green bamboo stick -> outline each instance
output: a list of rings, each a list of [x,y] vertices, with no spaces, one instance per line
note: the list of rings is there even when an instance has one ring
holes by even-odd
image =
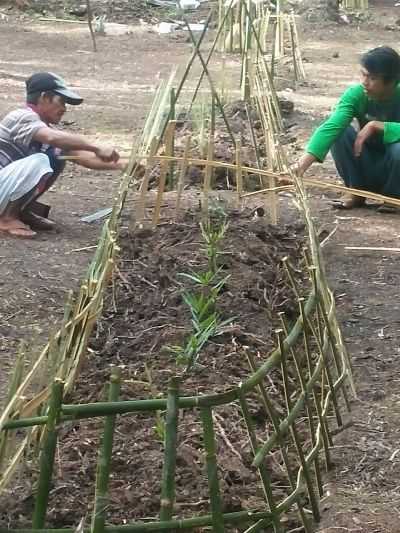
[[[306,321],[312,333],[316,340],[320,354],[322,358],[324,365],[324,371],[328,384],[329,388],[332,393],[332,402],[335,414],[338,427],[342,427],[343,422],[338,403],[331,371],[329,361],[326,354],[326,349],[325,344],[327,343],[322,344],[318,338],[318,334],[308,316]],[[326,339],[329,339],[328,335]],[[322,306],[320,308],[322,311]]]
[[[166,410],[166,398],[161,399],[139,400],[133,400],[121,402],[99,402],[90,404],[62,405],[63,414],[60,421],[69,421],[113,414],[122,414],[132,412]],[[179,397],[179,408],[185,408],[205,406],[216,406],[235,401],[238,393],[237,388],[233,388],[223,393],[206,395],[195,397]],[[247,393],[255,388],[273,368],[277,368],[280,363],[280,355],[279,350],[275,349],[256,373],[243,382],[242,390]],[[4,425],[3,429],[14,429],[46,424],[47,416],[7,421]],[[285,341],[288,347],[294,346],[303,330],[301,317],[299,317],[294,325]],[[315,293],[311,292],[304,307],[306,316],[314,312],[316,305]],[[318,376],[318,367],[312,377],[308,393]],[[298,409],[302,406],[300,397]],[[284,430],[284,425],[280,430]]]
[[[316,444],[316,428],[314,422],[314,418],[310,400],[307,395],[305,402],[310,436],[312,445],[313,448]],[[306,385],[306,381],[300,361],[294,349],[290,347],[290,352],[292,356],[295,366],[299,381],[300,381],[302,391],[305,391]],[[318,455],[314,462],[315,476],[316,476],[318,491],[321,498],[323,495],[323,488]],[[308,331],[306,325],[304,326],[303,341],[306,353],[309,353]],[[287,327],[283,311],[279,315],[281,322],[283,331],[287,336]],[[315,389],[313,389],[313,393],[315,394]]]
[[[40,456],[40,472],[32,524],[32,529],[40,529],[44,528],[50,488],[53,472],[58,433],[58,426],[62,402],[64,384],[60,379],[56,378],[53,383],[48,412],[47,421],[42,450]]]
[[[216,455],[216,447],[214,429],[213,424],[212,411],[210,407],[205,407],[200,409],[201,418],[203,426],[203,434],[205,453],[210,499],[212,518],[213,532],[218,533],[225,533],[224,522],[222,509],[222,505],[218,477],[218,469]]]
[[[284,530],[280,522],[279,515],[275,501],[272,488],[272,484],[270,476],[264,463],[262,462],[258,465],[258,469],[263,488],[265,497],[272,515],[273,528],[275,533],[284,533]],[[253,454],[256,455],[258,447],[258,444],[250,412],[246,398],[240,388],[239,391],[239,400],[243,416],[247,429]]]
[[[175,474],[176,468],[177,446],[178,421],[179,413],[178,398],[180,381],[178,377],[173,377],[170,379],[168,392],[165,433],[165,440],[164,461],[161,484],[161,500],[160,521],[166,521],[171,520],[173,514],[173,510],[175,499]]]
[[[165,522],[139,522],[127,525],[113,526],[105,526],[105,533],[140,533],[164,531],[185,530],[193,528],[213,526],[213,515],[204,515],[202,516],[179,520],[173,520]],[[224,524],[231,525],[253,522],[260,520],[270,520],[271,514],[267,511],[260,512],[256,510],[249,510],[223,514]],[[13,529],[4,528],[0,527],[0,533],[76,533],[76,528],[40,529],[27,529],[23,528]],[[289,509],[293,499],[288,499],[285,503],[285,510]],[[90,533],[90,528],[85,528],[82,533]]]
[[[109,499],[108,496],[108,488],[111,468],[112,452],[116,415],[109,415],[105,420],[104,427],[103,438],[98,460],[96,480],[95,499],[91,527],[91,533],[103,533],[104,531],[106,516],[106,511]],[[121,372],[119,368],[113,368],[110,379],[109,392],[109,401],[114,402],[118,400],[120,392],[121,380],[120,378]]]
[[[318,396],[316,389],[314,387],[313,392],[313,396],[314,404],[317,414],[319,422],[321,426],[324,447],[325,461],[326,468],[328,471],[331,467],[330,447],[333,443],[330,435],[328,426],[325,420],[322,415],[322,408]],[[312,360],[311,351],[309,346],[308,337],[304,342],[308,371],[310,377],[313,371],[312,364]],[[307,327],[306,323],[306,319],[304,316],[304,299],[299,299],[300,314],[304,319],[305,327]],[[321,383],[321,387],[323,391],[323,383]]]
[[[316,521],[320,521],[320,516],[318,500],[315,494],[313,485],[308,466],[305,459],[301,441],[296,426],[296,421],[294,421],[290,424],[290,428],[297,452],[306,484],[309,496],[310,503],[314,518]],[[277,330],[278,345],[282,355],[281,364],[281,369],[282,373],[285,399],[288,415],[292,409],[292,403],[289,388],[288,374],[286,354],[286,350],[283,343],[283,330]]]
[[[278,436],[278,441],[285,466],[290,486],[292,491],[295,491],[296,487],[296,480],[291,468],[289,458],[284,441],[279,432],[279,418],[274,407],[273,403],[270,399],[263,383],[260,383],[258,387],[264,407],[272,423],[274,430]],[[299,497],[296,503],[297,503],[298,512],[306,533],[311,533],[310,525],[303,508]],[[248,352],[247,356],[250,367],[253,373],[257,370],[253,355]]]

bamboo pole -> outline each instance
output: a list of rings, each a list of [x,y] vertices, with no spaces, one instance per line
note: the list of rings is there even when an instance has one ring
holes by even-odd
[[[203,427],[203,434],[205,454],[205,458],[207,469],[207,473],[209,489],[211,510],[213,521],[212,519],[213,532],[218,533],[224,533],[225,530],[224,523],[218,477],[218,469],[216,455],[216,447],[214,429],[213,424],[212,411],[210,407],[205,407],[200,409],[201,418]]]
[[[111,468],[112,452],[116,415],[110,415],[105,419],[103,436],[97,467],[95,496],[95,500],[92,518],[91,529],[91,533],[103,533],[104,531],[106,516],[106,511],[108,504],[108,488]],[[112,402],[118,401],[121,383],[121,373],[119,368],[113,368],[111,374],[109,389],[109,401]]]
[[[239,209],[241,205],[241,199],[243,191],[243,181],[242,164],[241,143],[239,139],[236,143],[236,178],[237,200],[237,208]]]
[[[210,164],[205,167],[205,172],[203,188],[202,201],[202,215],[204,220],[208,219],[209,203],[209,193],[211,184],[212,172],[212,168]],[[207,161],[212,161],[214,154],[214,140],[211,136],[208,143],[207,157]]]
[[[158,137],[154,137],[151,141],[150,147],[149,158],[146,165],[145,172],[142,182],[140,186],[139,193],[140,194],[136,210],[136,215],[132,220],[136,219],[136,223],[143,223],[145,218],[145,208],[146,200],[150,178],[151,173],[154,161],[153,160],[156,154],[159,143]]]
[[[158,187],[154,211],[152,221],[154,228],[158,223],[159,221],[162,202],[166,184],[166,179],[168,168],[168,159],[161,160],[160,170],[160,174],[158,183]],[[165,134],[165,139],[170,139],[175,129],[175,123],[171,121],[168,125]]]
[[[197,55],[198,55],[199,49],[206,33],[212,17],[213,12],[211,10],[204,24],[204,27],[198,39],[196,40],[193,35],[189,27],[189,30],[194,48],[192,54],[192,55],[187,64],[184,73],[178,86],[175,93],[175,102],[177,102],[186,80],[193,63]],[[170,118],[168,113],[167,119],[163,128],[160,135],[160,141],[163,137],[166,129]],[[188,26],[188,22],[185,20],[186,25]]]
[[[272,518],[274,533],[284,533],[284,530],[280,521],[274,496],[270,477],[264,463],[260,463],[257,467],[259,472],[260,478],[263,486],[264,496],[267,502],[272,515]],[[247,401],[245,395],[239,385],[239,402],[246,425],[251,446],[254,455],[256,455],[258,448],[257,438],[255,433],[251,416]]]
[[[176,128],[176,99],[175,92],[173,88],[171,88],[170,97],[170,121],[174,121],[175,126]],[[165,143],[166,141],[166,155],[174,156],[174,137],[175,127],[171,132],[170,130],[168,137],[166,136]],[[168,186],[169,190],[172,190],[174,186],[174,173],[175,167],[174,160],[171,160],[169,169],[168,174]]]
[[[314,491],[314,488],[306,460],[305,459],[301,441],[297,429],[295,420],[290,426],[292,437],[296,447],[298,457],[301,465],[302,471],[306,484],[313,516],[316,521],[320,521],[320,515],[318,501]],[[283,343],[283,330],[277,330],[276,332],[278,341],[278,345],[281,353],[281,369],[283,380],[284,393],[286,406],[288,414],[289,414],[292,408],[292,403],[289,389],[288,370],[287,365],[286,350]]]
[[[214,97],[226,127],[229,135],[234,145],[235,140],[231,129],[225,113],[223,105],[216,90],[215,86],[207,66],[201,53],[199,49],[200,48],[196,48],[196,40],[193,33],[189,23],[185,17],[183,17],[186,26],[189,33],[190,38],[192,42],[195,47],[195,51],[201,63],[204,72],[208,79],[210,87],[211,92]]]
[[[332,465],[330,451],[330,446],[333,444],[329,432],[329,428],[325,420],[322,415],[322,411],[321,406],[316,389],[314,387],[312,392],[314,404],[317,414],[319,423],[321,427],[323,441],[325,461],[326,471],[330,470]],[[313,372],[313,367],[311,351],[309,343],[308,336],[304,335],[304,344],[306,355],[307,367],[309,376],[311,376]],[[307,329],[307,324],[304,312],[304,299],[300,298],[298,300],[300,312],[300,315],[304,321],[304,328]],[[321,384],[321,390],[323,390],[323,384]]]
[[[213,42],[208,54],[205,64],[208,66],[210,60],[213,54],[218,42],[220,36],[224,27],[225,27],[225,23],[228,17],[229,13],[233,13],[232,7],[234,0],[230,0],[230,3],[226,10],[223,18],[219,26]],[[201,73],[192,97],[188,110],[187,115],[189,115],[198,92],[205,74],[204,68]],[[220,51],[225,51],[224,49]],[[220,1],[223,2],[223,0]]]
[[[42,450],[40,456],[40,471],[36,498],[32,524],[32,529],[42,529],[44,528],[50,488],[53,473],[55,453],[57,445],[58,427],[61,409],[63,394],[63,383],[60,379],[56,378],[53,383],[49,406],[46,428]]]
[[[266,412],[270,419],[275,432],[278,436],[278,441],[286,470],[290,486],[292,491],[295,491],[296,487],[296,482],[290,464],[289,458],[284,441],[281,437],[279,431],[279,418],[273,404],[268,395],[264,385],[262,382],[257,386]],[[310,525],[303,508],[299,497],[296,502],[299,516],[304,527],[305,533],[311,533]],[[250,368],[253,373],[257,371],[257,370],[253,355],[250,353],[246,353]]]
[[[188,167],[188,157],[190,149],[191,141],[191,137],[187,136],[185,140],[185,144],[183,158],[181,162],[178,181],[176,203],[175,220],[177,221],[179,219],[181,203],[181,199],[184,188],[187,169]]]
[[[164,456],[164,461],[161,484],[161,500],[160,521],[167,521],[172,519],[175,496],[175,476],[177,452],[177,442],[178,424],[179,408],[178,403],[179,385],[180,381],[178,377],[172,377],[169,383],[166,418]]]

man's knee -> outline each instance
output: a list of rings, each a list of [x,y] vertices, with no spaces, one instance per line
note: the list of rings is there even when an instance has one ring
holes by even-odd
[[[340,135],[333,144],[331,148],[331,152],[334,158],[335,159],[340,158],[342,154],[347,155],[349,150],[353,147],[357,134],[355,130],[352,126],[348,126]]]

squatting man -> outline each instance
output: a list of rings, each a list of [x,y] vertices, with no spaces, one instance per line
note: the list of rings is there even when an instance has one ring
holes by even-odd
[[[88,168],[98,170],[122,170],[123,166],[118,153],[113,147],[101,146],[80,135],[64,132],[56,128],[66,111],[66,104],[79,105],[84,100],[66,85],[62,78],[46,71],[34,74],[26,80],[26,106],[10,112],[0,123],[0,232],[14,237],[31,238],[36,235],[35,230],[48,230],[53,228],[56,224],[41,215],[37,199],[53,185],[65,166],[65,161],[59,157],[63,155],[74,156],[74,162]]]
[[[400,192],[400,55],[394,50],[386,45],[370,50],[361,57],[361,83],[348,88],[341,97],[335,109],[328,119],[315,131],[308,143],[305,154],[301,157],[294,169],[300,176],[316,161],[322,162],[330,149],[338,172],[347,187],[360,189],[399,198]],[[347,194],[335,205],[347,209],[365,205],[365,197]]]

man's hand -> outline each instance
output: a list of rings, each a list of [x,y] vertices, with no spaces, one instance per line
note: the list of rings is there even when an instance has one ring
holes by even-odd
[[[105,162],[114,162],[114,163],[118,162],[118,161],[120,157],[118,153],[114,148],[108,147],[99,147],[96,151],[95,153],[98,158]]]
[[[383,122],[375,121],[369,121],[358,133],[354,145],[354,153],[355,157],[360,157],[364,144],[367,140],[369,138],[379,132],[383,131],[384,127]]]

